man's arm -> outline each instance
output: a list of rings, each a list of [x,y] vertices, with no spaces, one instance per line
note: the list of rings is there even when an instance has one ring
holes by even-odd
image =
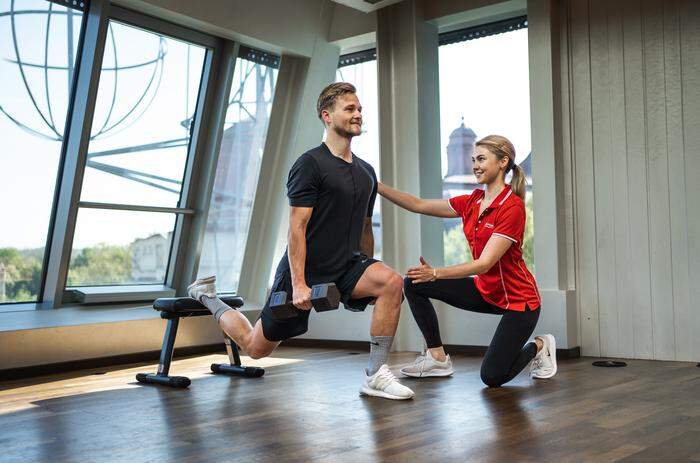
[[[373,258],[374,252],[374,239],[372,223],[372,217],[365,217],[363,229],[360,246],[362,253],[371,258]]]
[[[288,236],[288,256],[290,267],[293,290],[293,304],[297,307],[304,310],[310,310],[312,306],[310,301],[311,291],[306,282],[305,277],[306,243],[306,232],[307,226],[312,214],[313,208],[309,207],[297,207],[291,206]]]

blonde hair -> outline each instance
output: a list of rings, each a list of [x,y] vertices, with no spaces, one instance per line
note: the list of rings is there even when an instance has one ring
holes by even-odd
[[[508,165],[504,173],[504,176],[512,170],[513,174],[510,184],[512,189],[515,194],[525,201],[526,186],[525,179],[525,174],[522,168],[515,163],[515,149],[512,143],[505,137],[498,135],[489,135],[476,142],[475,147],[481,146],[485,148],[500,160],[507,156],[508,158]]]
[[[355,94],[356,90],[355,86],[349,83],[343,82],[338,82],[329,85],[323,89],[317,100],[317,112],[318,118],[322,120],[322,111],[333,107],[337,99],[341,96],[347,94]]]

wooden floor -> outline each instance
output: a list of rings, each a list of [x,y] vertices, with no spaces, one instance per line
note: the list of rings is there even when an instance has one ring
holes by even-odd
[[[700,370],[694,363],[630,361],[627,368],[609,369],[592,367],[590,358],[561,362],[557,376],[550,380],[533,382],[523,373],[505,388],[486,389],[479,380],[480,357],[454,356],[456,371],[454,378],[404,381],[417,392],[414,400],[401,402],[357,396],[367,354],[340,349],[280,348],[272,359],[245,362],[265,366],[267,375],[255,380],[208,375],[208,364],[225,360],[221,354],[174,361],[173,374],[186,374],[193,379],[190,389],[178,390],[134,384],[134,373],[154,369],[136,365],[27,380],[0,383],[0,462],[206,462],[311,461],[344,462],[391,461],[399,462],[530,461],[554,462],[567,461],[700,461]],[[391,355],[393,366],[413,360],[413,353]]]

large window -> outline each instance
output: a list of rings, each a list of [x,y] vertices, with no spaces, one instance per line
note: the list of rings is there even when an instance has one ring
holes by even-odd
[[[528,186],[526,205],[527,221],[523,247],[524,257],[529,268],[534,271],[533,248],[533,225],[531,183],[531,156],[527,20],[523,17],[478,27],[440,35],[439,60],[443,196],[447,198],[471,192],[480,187],[473,174],[471,158],[476,140],[490,134],[500,134],[511,140],[516,148],[516,162],[525,169]],[[444,220],[444,256],[446,266],[472,260],[458,219]]]
[[[201,82],[206,51],[204,47],[121,23],[113,20],[109,24],[89,147],[70,261],[67,286],[143,284],[163,284],[165,280],[178,210]]]
[[[378,96],[376,50],[370,50],[363,52],[341,56],[339,66],[336,75],[336,82],[350,82],[356,87],[358,97],[363,108],[363,122],[362,135],[354,138],[352,144],[354,154],[371,164],[380,180],[379,135],[378,122]],[[375,244],[375,258],[381,259],[382,252],[381,229],[381,202],[379,196],[375,202],[372,218]]]
[[[200,277],[210,275],[217,275],[217,289],[222,292],[235,292],[238,287],[258,179],[267,130],[279,63],[279,57],[242,46],[235,65],[215,179],[198,273]]]
[[[42,269],[57,178],[74,73],[83,15],[80,10],[41,0],[0,0],[0,7],[0,202],[2,218],[0,225],[0,303],[36,301],[40,292]],[[65,2],[82,9],[82,2]]]

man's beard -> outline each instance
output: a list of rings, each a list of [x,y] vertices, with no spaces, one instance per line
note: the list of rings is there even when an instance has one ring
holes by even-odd
[[[344,138],[348,139],[352,139],[352,138],[357,135],[355,134],[337,126],[333,126],[332,129],[336,134]]]

